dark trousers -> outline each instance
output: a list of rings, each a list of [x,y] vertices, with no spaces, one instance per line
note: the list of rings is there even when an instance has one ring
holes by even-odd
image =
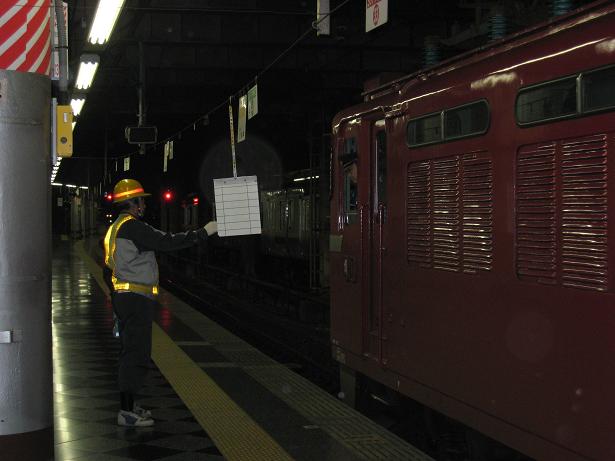
[[[119,328],[121,344],[121,350],[119,358],[119,365],[118,380],[120,392],[134,395],[139,391],[145,380],[148,372],[152,343],[152,321],[154,310],[157,305],[156,301],[143,295],[129,292],[116,292],[113,296],[113,303],[115,312],[119,320]]]

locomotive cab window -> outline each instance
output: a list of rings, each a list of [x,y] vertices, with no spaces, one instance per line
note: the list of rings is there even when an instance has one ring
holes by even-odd
[[[358,183],[358,157],[356,141],[356,137],[351,137],[344,140],[343,149],[343,153],[339,156],[339,160],[342,166],[342,186],[341,190],[342,196],[342,201],[343,223],[349,225],[357,222]]]
[[[573,76],[568,78],[524,89],[519,92],[516,103],[516,116],[519,124],[526,124],[572,116],[577,113],[577,77]]]
[[[584,73],[582,79],[583,111],[594,111],[606,109],[615,108],[615,66],[610,68]]]
[[[576,116],[588,115],[594,112],[615,109],[615,66],[587,71],[576,75],[522,89],[518,93],[515,109],[517,120],[520,125],[532,124]]]
[[[486,132],[489,124],[489,115],[488,106],[486,101],[481,101],[449,110],[444,112],[444,120],[445,140],[480,134]]]
[[[387,170],[386,131],[379,131],[376,135],[376,144],[377,166],[377,191],[379,203],[386,203],[386,182]]]
[[[480,135],[486,133],[489,127],[490,117],[488,104],[485,99],[449,109],[443,110],[438,113],[410,120],[407,126],[407,144],[411,147],[450,141],[460,138]]]
[[[413,120],[408,123],[407,130],[407,134],[408,144],[412,146],[426,144],[440,141],[442,132],[441,127],[441,113],[432,115]]]
[[[357,209],[358,181],[357,175],[358,171],[357,166],[357,162],[356,160],[344,166],[343,175],[343,186],[344,195],[343,200],[344,222],[346,224],[352,224],[357,222]]]

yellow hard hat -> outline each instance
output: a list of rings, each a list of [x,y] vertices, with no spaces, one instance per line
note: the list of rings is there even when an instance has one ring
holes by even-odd
[[[137,181],[132,179],[123,179],[116,184],[113,191],[113,202],[116,203],[131,199],[137,197],[142,197],[149,196],[152,194],[145,193],[143,188],[141,184]]]

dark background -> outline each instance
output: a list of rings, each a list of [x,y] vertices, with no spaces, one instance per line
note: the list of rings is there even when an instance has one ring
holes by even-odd
[[[269,67],[288,47],[309,30],[316,17],[316,0],[127,0],[109,42],[104,47],[87,44],[87,34],[96,8],[97,0],[69,0],[69,89],[73,87],[81,53],[97,53],[101,63],[74,131],[74,157],[63,161],[56,182],[84,185],[101,192],[110,191],[117,180],[130,176],[141,181],[147,190],[158,196],[169,187],[178,198],[190,193],[210,196],[213,177],[232,177],[227,99],[232,96],[237,126],[237,97],[258,79],[259,114],[247,123],[247,141],[237,145],[238,175],[258,174],[260,187],[278,188],[290,172],[305,169],[329,152],[328,141],[332,117],[343,108],[361,101],[365,81],[371,79],[382,82],[423,68],[426,38],[437,35],[442,60],[484,44],[489,40],[489,19],[495,10],[506,16],[508,33],[550,18],[552,2],[531,0],[509,1],[461,1],[389,0],[389,23],[365,33],[365,0],[331,0],[332,17],[330,35],[317,37],[313,30],[277,62]],[[128,144],[124,137],[125,127],[138,125],[139,43],[143,49],[144,91],[147,124],[158,127],[158,144],[148,146],[142,155],[137,146]],[[163,147],[165,139],[174,139],[174,159],[169,162],[168,172],[163,174]],[[123,157],[131,155],[130,171],[123,173]]]

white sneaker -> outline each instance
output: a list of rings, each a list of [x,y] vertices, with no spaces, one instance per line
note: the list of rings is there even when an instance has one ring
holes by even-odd
[[[118,414],[117,421],[118,426],[135,427],[149,427],[154,425],[154,420],[150,417],[143,417],[136,413],[122,410],[120,410]]]
[[[133,408],[133,412],[143,418],[152,418],[152,414],[150,410],[145,409],[141,407],[135,403]]]

